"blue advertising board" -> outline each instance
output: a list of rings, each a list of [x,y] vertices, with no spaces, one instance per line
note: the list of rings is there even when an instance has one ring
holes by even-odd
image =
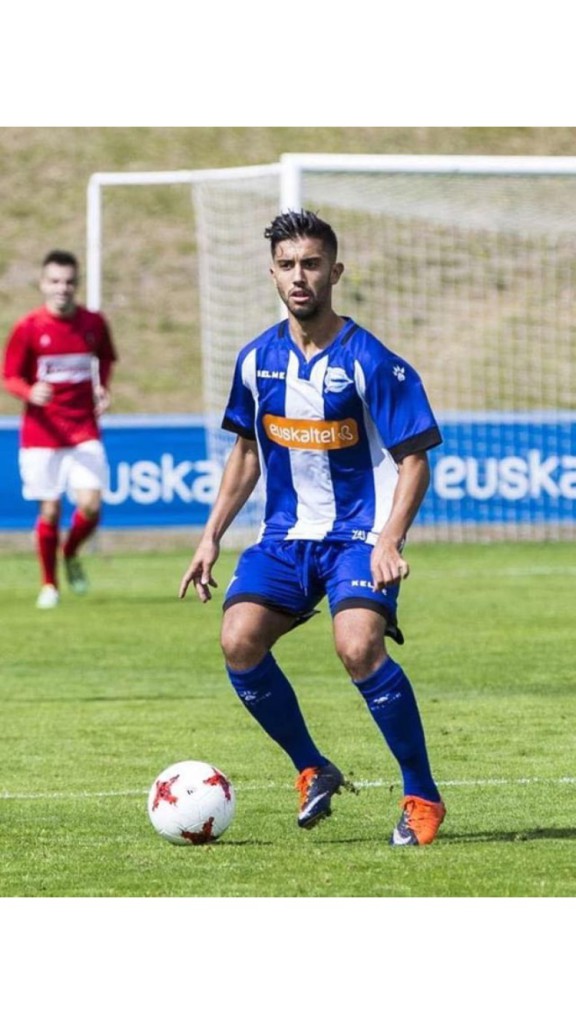
[[[546,411],[526,414],[484,413],[439,417],[444,444],[430,453],[432,483],[417,520],[420,525],[456,523],[483,525],[558,523],[574,523],[576,519],[576,414]]]
[[[178,416],[146,417],[103,417],[103,436],[110,468],[109,486],[104,496],[102,528],[118,529],[186,526],[200,527],[205,523],[219,484],[220,468],[207,458],[205,418]],[[0,419],[0,530],[28,529],[32,526],[37,514],[36,504],[22,499],[18,465],[18,420],[14,418]],[[70,503],[66,498],[63,503],[65,513]]]
[[[483,413],[439,417],[445,443],[430,452],[432,482],[416,521],[423,526],[450,524],[504,525],[553,522],[574,523],[576,519],[576,414],[544,412],[525,414]],[[110,416],[103,419],[104,438],[110,466],[110,483],[104,498],[102,527],[113,529],[180,527],[200,527],[205,523],[218,488],[221,467],[208,457],[206,420],[202,417],[132,417]],[[18,418],[0,418],[0,530],[29,530],[36,517],[36,504],[22,500],[18,467]]]

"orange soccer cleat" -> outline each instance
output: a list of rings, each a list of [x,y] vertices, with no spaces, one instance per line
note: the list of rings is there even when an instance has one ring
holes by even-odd
[[[443,801],[433,802],[417,797],[408,795],[403,800],[401,805],[403,812],[390,840],[390,846],[424,845],[432,843],[446,815],[446,809]]]

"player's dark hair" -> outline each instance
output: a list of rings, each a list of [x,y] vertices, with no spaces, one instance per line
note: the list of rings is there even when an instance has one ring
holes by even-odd
[[[324,221],[315,213],[307,210],[302,209],[298,211],[289,211],[278,215],[264,231],[264,237],[270,240],[271,250],[273,257],[278,244],[284,241],[299,238],[314,238],[322,241],[335,260],[337,258],[338,246],[337,237],[330,224]]]
[[[77,272],[79,268],[78,260],[72,252],[65,250],[54,249],[47,253],[42,262],[42,268],[46,267],[49,263],[54,263],[60,266],[72,266]]]

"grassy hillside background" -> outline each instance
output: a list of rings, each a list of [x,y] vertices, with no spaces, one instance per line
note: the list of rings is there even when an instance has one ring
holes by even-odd
[[[86,186],[94,171],[166,170],[232,166],[275,162],[284,151],[319,152],[561,155],[575,152],[576,128],[503,127],[311,128],[284,127],[208,128],[35,128],[0,128],[0,207],[2,226],[0,249],[0,329],[3,339],[14,321],[39,301],[37,282],[40,259],[53,246],[75,249],[84,264],[86,237]],[[105,271],[103,306],[111,321],[121,357],[115,380],[113,412],[200,412],[200,361],[197,319],[190,301],[190,283],[196,276],[195,240],[188,187],[118,189],[106,195],[104,229],[106,242],[115,245],[115,268]],[[0,393],[0,415],[18,413],[18,404],[7,395]]]

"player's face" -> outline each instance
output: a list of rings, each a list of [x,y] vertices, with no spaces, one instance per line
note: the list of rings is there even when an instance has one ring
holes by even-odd
[[[70,314],[75,309],[75,296],[78,282],[75,268],[71,266],[61,266],[55,263],[49,263],[43,269],[40,282],[40,289],[44,297],[45,304],[49,311],[58,316],[64,316]]]
[[[277,245],[270,270],[281,299],[294,317],[301,321],[310,320],[326,309],[331,309],[331,293],[333,285],[337,283],[343,270],[342,264],[334,262],[333,258],[320,239],[302,237],[294,240],[286,240]]]

